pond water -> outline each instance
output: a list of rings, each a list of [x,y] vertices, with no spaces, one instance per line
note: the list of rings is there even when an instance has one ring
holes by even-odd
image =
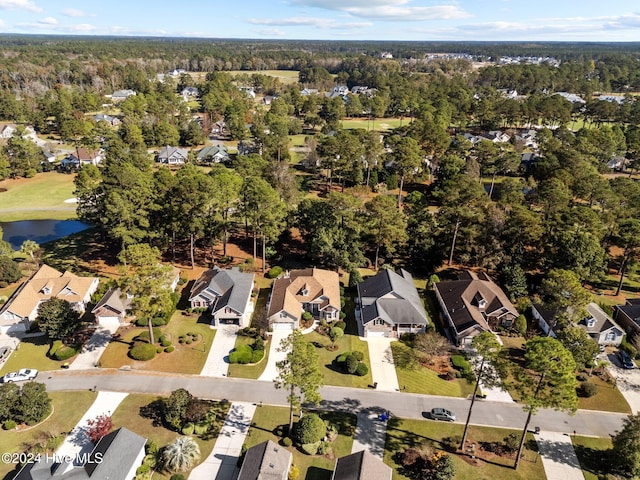
[[[78,220],[25,220],[27,221],[5,222],[0,222],[0,226],[3,231],[2,239],[10,243],[14,249],[18,250],[25,240],[32,240],[39,244],[59,239],[78,232],[88,229],[91,225]]]

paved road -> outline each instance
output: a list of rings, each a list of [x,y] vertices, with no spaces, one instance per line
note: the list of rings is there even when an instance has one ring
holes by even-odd
[[[119,391],[123,392],[168,394],[177,388],[185,388],[197,397],[287,406],[286,391],[275,389],[271,383],[252,380],[231,378],[225,379],[185,375],[101,369],[81,372],[65,371],[43,372],[37,380],[45,383],[49,391],[79,390],[93,388],[95,384],[99,390]],[[465,418],[464,413],[468,410],[469,400],[459,398],[430,396],[416,394],[327,386],[321,389],[324,407],[336,410],[355,412],[365,409],[383,408],[395,416],[407,418],[424,418],[423,413],[437,406],[445,406],[456,413],[459,419]],[[626,415],[622,414],[581,410],[574,416],[551,410],[541,410],[532,420],[530,428],[539,427],[546,431],[606,437],[620,429]],[[525,415],[520,405],[486,401],[475,401],[472,419],[473,424],[520,429],[524,425]]]

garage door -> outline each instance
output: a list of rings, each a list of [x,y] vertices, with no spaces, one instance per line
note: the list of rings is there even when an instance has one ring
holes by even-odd
[[[385,337],[387,336],[387,332],[383,331],[370,331],[368,332],[367,333],[367,337]]]
[[[112,316],[102,316],[98,318],[98,322],[100,325],[107,326],[116,326],[120,324],[119,317],[115,316],[111,317]]]
[[[274,323],[272,324],[272,328],[275,332],[277,330],[280,331],[292,331],[293,329],[293,323],[287,322],[281,322],[279,323]]]
[[[219,322],[222,325],[239,325],[240,323],[240,319],[238,318],[222,318],[224,319],[220,319]]]

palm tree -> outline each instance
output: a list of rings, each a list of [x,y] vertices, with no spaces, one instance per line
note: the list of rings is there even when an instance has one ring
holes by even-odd
[[[173,472],[184,472],[192,468],[200,459],[200,450],[198,445],[192,437],[183,436],[177,438],[174,442],[168,445],[163,449],[162,458],[164,467]]]

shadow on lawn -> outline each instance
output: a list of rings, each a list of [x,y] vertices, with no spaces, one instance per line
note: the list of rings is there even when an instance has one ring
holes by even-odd
[[[590,472],[599,477],[607,475],[610,471],[611,465],[615,465],[615,461],[611,457],[611,450],[600,450],[580,445],[574,445],[574,449],[583,470]]]

